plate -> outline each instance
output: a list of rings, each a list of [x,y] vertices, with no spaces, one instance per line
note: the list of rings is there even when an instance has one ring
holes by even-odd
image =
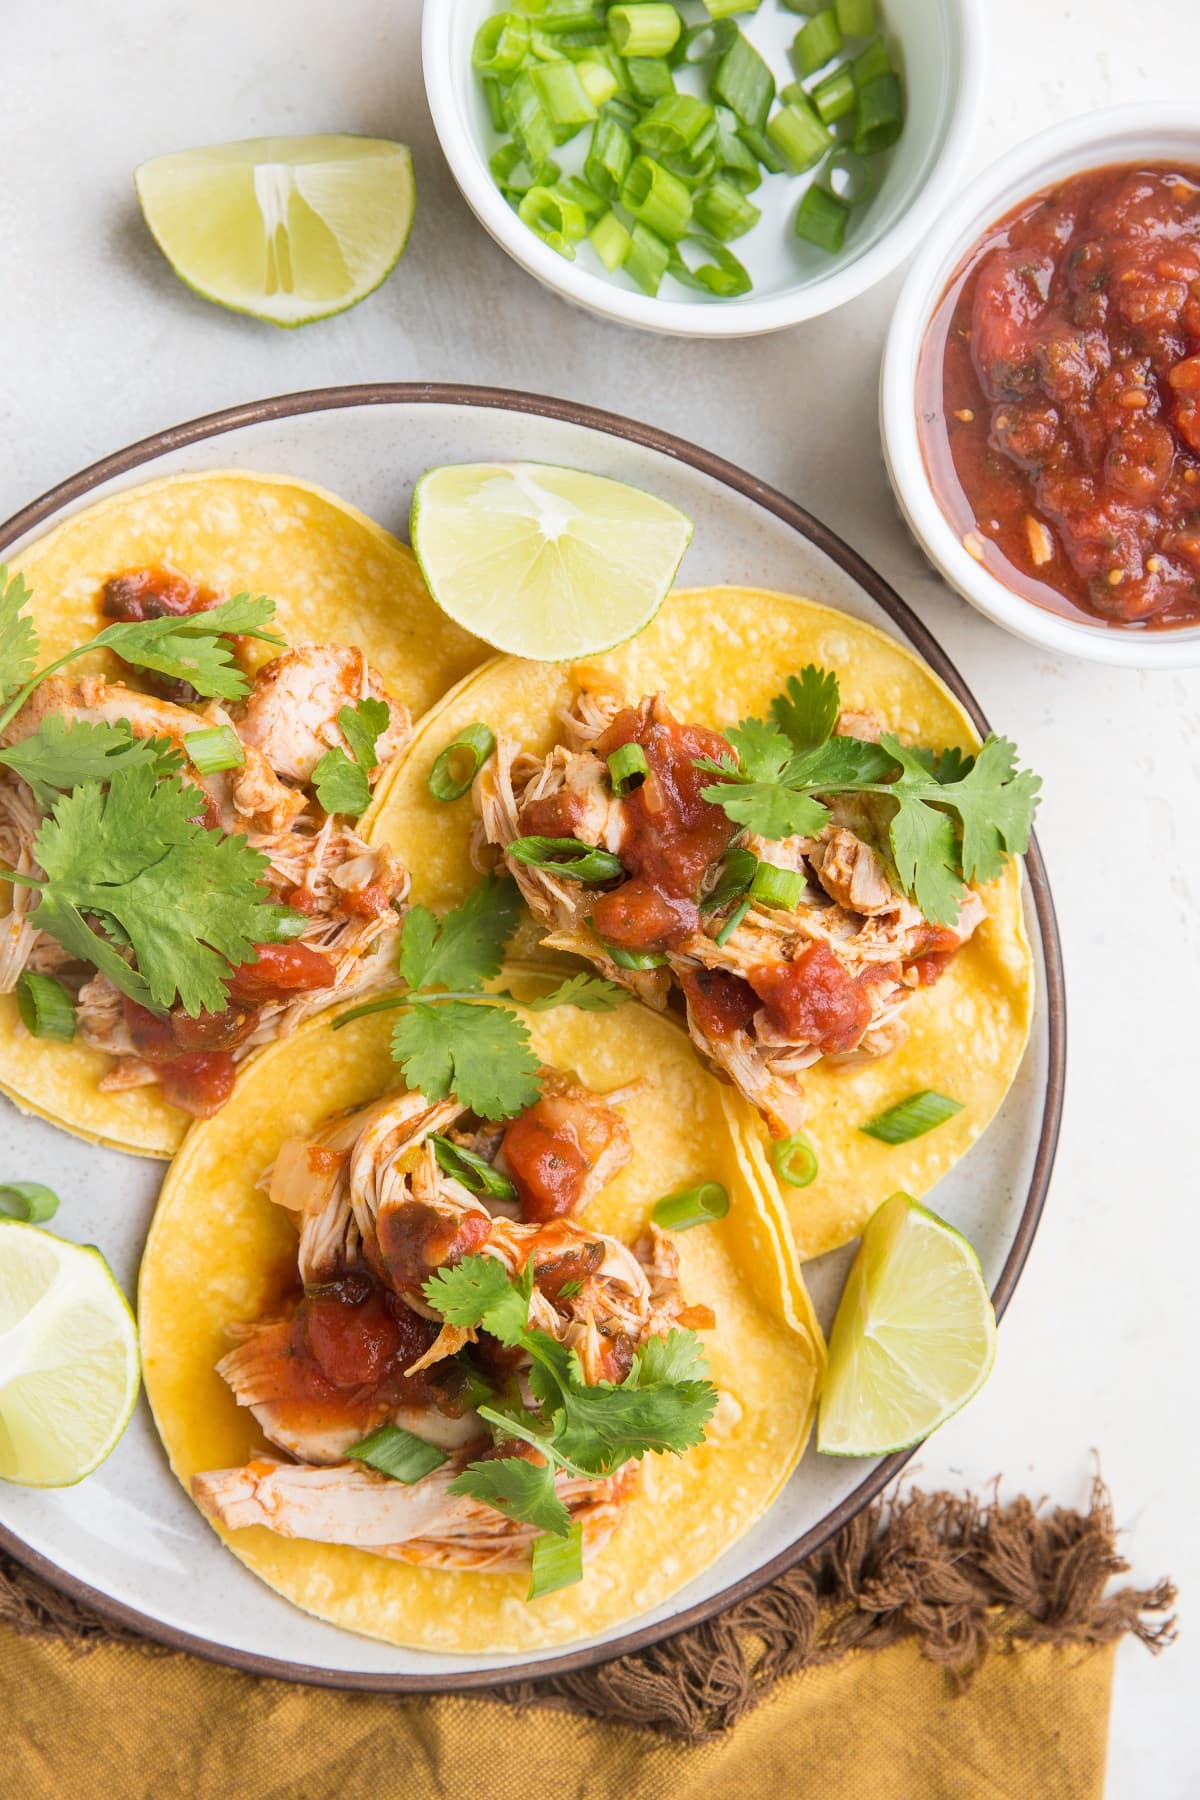
[[[682,584],[735,583],[802,593],[881,627],[916,649],[960,698],[982,733],[987,724],[963,680],[920,620],[861,558],[799,505],[716,456],[645,425],[559,400],[484,388],[384,383],[286,395],[212,414],[134,444],[72,477],[0,526],[0,556],[6,556],[64,517],[108,493],[160,476],[217,468],[289,474],[319,482],[403,536],[414,482],[435,463],[513,458],[580,466],[657,492],[696,520],[696,534],[679,576]],[[659,1609],[600,1638],[538,1656],[462,1657],[393,1649],[309,1618],[262,1585],[223,1548],[170,1474],[144,1398],[115,1454],[78,1488],[47,1492],[0,1485],[0,1545],[73,1597],[163,1643],[258,1673],[338,1687],[403,1691],[465,1688],[579,1668],[646,1645],[722,1609],[814,1550],[892,1479],[907,1457],[845,1462],[809,1452],[768,1514],[708,1570]],[[1038,997],[1030,1046],[1014,1086],[994,1124],[936,1190],[936,1206],[978,1249],[999,1313],[1010,1299],[1033,1240],[1053,1165],[1063,1095],[1065,1023],[1060,946],[1042,859],[1035,843],[1027,860],[1026,921],[1035,959]],[[63,1196],[55,1230],[102,1248],[131,1296],[162,1167],[80,1142],[4,1103],[0,1112],[0,1167],[8,1178],[45,1180]],[[829,1324],[850,1256],[843,1250],[806,1266],[818,1309]]]

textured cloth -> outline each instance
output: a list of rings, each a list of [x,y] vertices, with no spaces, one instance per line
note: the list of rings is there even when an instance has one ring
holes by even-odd
[[[474,1696],[407,1697],[341,1693],[261,1680],[149,1644],[94,1615],[14,1563],[0,1561],[0,1695],[8,1722],[4,1791],[37,1800],[78,1793],[109,1793],[117,1800],[222,1800],[292,1796],[313,1800],[430,1796],[432,1800],[574,1800],[713,1800],[744,1791],[835,1800],[993,1800],[997,1797],[1084,1800],[1102,1796],[1114,1645],[1128,1633],[1155,1650],[1173,1637],[1173,1587],[1109,1589],[1122,1571],[1107,1494],[1097,1481],[1088,1513],[912,1491],[864,1511],[818,1554],[716,1619],[600,1668]]]

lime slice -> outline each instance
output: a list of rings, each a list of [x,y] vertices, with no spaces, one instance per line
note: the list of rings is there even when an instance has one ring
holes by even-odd
[[[411,542],[435,601],[452,619],[495,648],[538,661],[566,661],[607,649],[638,633],[658,612],[693,533],[692,523],[673,506],[633,486],[573,469],[530,463],[482,463],[438,467],[427,472],[417,484],[412,507]]]
[[[0,1220],[0,1479],[31,1486],[63,1486],[75,1483],[96,1468],[113,1450],[133,1410],[139,1386],[137,1335],[133,1315],[105,1260],[95,1248],[74,1245],[29,1224]]]
[[[818,1449],[828,1454],[851,1456],[880,1455],[918,1443],[958,1410],[980,1389],[994,1362],[996,1331],[994,1313],[976,1252],[962,1235],[907,1195],[898,1193],[882,1204],[868,1222],[841,1299],[829,1343],[828,1372],[820,1404]]]
[[[135,189],[148,226],[178,276],[207,299],[281,326],[295,327],[348,309],[376,289],[396,265],[406,246],[415,208],[415,185],[409,148],[386,140],[342,135],[258,139],[182,152],[150,160],[135,171]]]

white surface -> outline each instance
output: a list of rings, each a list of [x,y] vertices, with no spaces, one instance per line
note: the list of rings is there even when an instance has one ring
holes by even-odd
[[[1088,168],[1131,161],[1195,160],[1200,139],[1200,107],[1179,108],[1154,104],[1119,107],[1057,123],[1016,147],[982,172],[939,218],[907,271],[889,328],[881,372],[880,417],[885,459],[893,489],[908,524],[946,580],[986,616],[1037,647],[1131,669],[1179,669],[1200,667],[1200,627],[1153,632],[1107,627],[1062,617],[1021,597],[971,555],[941,510],[926,469],[913,401],[921,350],[929,320],[963,258],[994,222],[1039,190]]]
[[[479,24],[497,10],[493,0],[429,0],[424,9],[422,58],[429,103],[440,143],[473,210],[490,232],[526,269],[567,298],[607,318],[692,337],[733,337],[768,332],[819,316],[868,289],[916,246],[953,190],[980,89],[983,0],[887,0],[888,31],[900,45],[908,114],[902,138],[880,163],[883,174],[877,194],[852,215],[844,248],[835,259],[795,238],[795,206],[810,178],[766,178],[753,195],[764,219],[734,246],[755,284],[750,294],[723,301],[689,291],[668,276],[657,296],[647,296],[625,275],[608,276],[589,243],[581,244],[575,261],[567,261],[543,243],[516,218],[491,177],[486,158],[502,139],[493,131],[470,53]],[[736,21],[767,61],[781,89],[794,75],[788,52],[801,23],[795,14],[770,4]],[[556,158],[568,172],[581,172],[584,137],[567,144]],[[704,94],[700,71],[676,71],[677,86]],[[707,16],[699,0],[685,0],[685,17],[696,23]]]
[[[618,407],[711,446],[796,495],[874,561],[938,632],[988,709],[1047,778],[1041,831],[1064,927],[1073,1037],[1067,1114],[1057,1177],[1034,1255],[1002,1330],[997,1368],[983,1395],[921,1454],[920,1479],[962,1485],[1002,1472],[1006,1483],[1082,1503],[1098,1448],[1138,1579],[1173,1572],[1191,1593],[1200,1588],[1200,1536],[1195,1529],[1195,1273],[1200,1254],[1193,1135],[1200,859],[1195,828],[1200,736],[1200,676],[1132,674],[1039,655],[987,624],[940,584],[899,525],[882,469],[875,422],[877,360],[898,279],[834,315],[769,339],[705,346],[638,336],[574,312],[523,275],[477,226],[438,155],[420,86],[417,0],[213,0],[189,10],[62,0],[55,7],[10,8],[6,18],[7,114],[0,211],[7,274],[0,303],[0,511],[7,512],[88,460],[136,436],[222,404],[308,385],[389,377],[506,382]],[[405,137],[416,150],[419,205],[411,246],[396,276],[359,310],[291,337],[217,311],[179,287],[142,231],[128,174],[146,156],[192,144],[259,133],[340,129]],[[975,169],[1046,122],[1117,100],[1194,98],[1200,16],[1175,0],[1142,0],[1134,15],[1117,0],[1015,0],[994,12],[985,93],[969,163]],[[1136,1645],[1122,1650],[1113,1726],[1111,1796],[1188,1796],[1197,1786],[1196,1634],[1155,1663]]]
[[[744,580],[799,591],[892,629],[885,614],[842,569],[765,509],[682,462],[589,428],[506,411],[441,404],[393,403],[313,412],[283,421],[249,426],[175,451],[114,480],[117,488],[183,470],[230,466],[315,477],[389,527],[403,529],[415,482],[427,465],[505,457],[587,468],[655,492],[701,524],[680,571],[685,586]],[[81,1507],[77,1491],[51,1494],[0,1484],[0,1521],[32,1549],[107,1596],[188,1635],[290,1663],[335,1671],[427,1677],[511,1663],[511,1658],[456,1657],[396,1650],[309,1619],[255,1580],[212,1535],[171,1476],[144,1403],[118,1453],[88,1481]],[[96,1150],[0,1105],[0,1168],[51,1181],[68,1200],[56,1226],[83,1242],[97,1241],[132,1294],[159,1171],[129,1157],[105,1155],[103,1180],[95,1179]],[[994,1290],[1020,1222],[1042,1125],[1048,1047],[1043,982],[1033,1042],[997,1120],[937,1190],[937,1207],[977,1247],[989,1285]],[[639,1623],[666,1623],[761,1569],[820,1526],[831,1510],[875,1470],[872,1460],[821,1458],[811,1447],[778,1499],[744,1538]],[[809,1283],[826,1329],[830,1328],[851,1252],[844,1251],[808,1265]],[[183,1557],[189,1579],[178,1581],[175,1557]],[[127,1529],[113,1536],[114,1507]],[[1027,927],[1034,940],[1037,926],[1027,903]]]

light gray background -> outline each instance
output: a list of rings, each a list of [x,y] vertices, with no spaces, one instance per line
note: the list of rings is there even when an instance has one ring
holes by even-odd
[[[90,460],[140,435],[222,405],[301,387],[386,378],[506,383],[621,409],[714,448],[796,496],[869,558],[933,626],[991,714],[1047,779],[1040,833],[1064,924],[1073,1049],[1059,1171],[1033,1258],[1003,1327],[997,1368],[984,1394],[921,1453],[919,1479],[959,1486],[1003,1474],[1005,1486],[1084,1502],[1097,1450],[1139,1579],[1170,1572],[1198,1591],[1195,1296],[1200,1230],[1196,1162],[1199,851],[1200,675],[1140,677],[1047,658],[984,623],[931,577],[898,521],[880,463],[875,420],[875,377],[896,281],[829,318],[765,340],[696,346],[624,332],[574,312],[521,275],[473,222],[440,159],[425,107],[419,65],[420,0],[208,0],[202,5],[61,0],[5,10],[5,126],[0,154],[0,517]],[[407,257],[386,287],[357,311],[292,336],[219,312],[178,285],[141,227],[128,177],[139,160],[174,148],[270,132],[349,130],[403,138],[415,149],[420,209]],[[1093,0],[1090,6],[1009,0],[992,17],[985,94],[965,175],[1046,122],[1122,99],[1194,100],[1200,13],[1182,0]],[[1195,1638],[1155,1663],[1135,1645],[1122,1649],[1113,1727],[1110,1794],[1184,1796],[1200,1781]]]

